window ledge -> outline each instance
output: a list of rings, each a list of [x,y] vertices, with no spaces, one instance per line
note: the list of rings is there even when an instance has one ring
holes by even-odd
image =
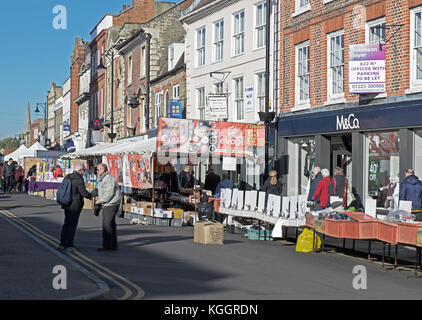
[[[335,0],[323,0],[323,4],[326,4],[334,1]]]
[[[337,104],[346,103],[346,99],[343,97],[339,97],[337,98],[333,98],[328,100],[324,102],[324,106],[328,105],[332,105]]]
[[[235,54],[230,57],[232,58],[238,57],[246,54],[245,53],[245,52],[240,53],[236,54]]]
[[[410,88],[405,90],[405,94],[409,94],[422,93],[422,85],[416,85]]]
[[[304,102],[296,104],[291,110],[292,112],[304,110],[312,108],[311,107],[309,100],[308,102]]]
[[[297,9],[292,15],[292,18],[296,17],[302,14],[311,10],[311,7],[309,3],[308,5],[302,8]]]

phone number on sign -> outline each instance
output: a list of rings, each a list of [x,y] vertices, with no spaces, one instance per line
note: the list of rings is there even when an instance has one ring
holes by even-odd
[[[378,93],[381,92],[385,92],[385,83],[369,83],[351,84],[349,83],[350,92],[354,92],[358,93],[365,92],[374,92]]]

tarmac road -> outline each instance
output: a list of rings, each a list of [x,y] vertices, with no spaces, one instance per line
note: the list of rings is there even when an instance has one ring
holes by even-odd
[[[334,253],[296,253],[294,243],[283,241],[251,241],[237,234],[225,234],[225,244],[221,246],[207,246],[193,243],[193,227],[165,227],[132,225],[124,219],[118,219],[118,232],[119,250],[115,252],[98,252],[102,239],[101,218],[85,210],[81,217],[74,244],[81,250],[73,255],[67,255],[106,283],[111,290],[111,299],[218,300],[234,299],[239,300],[327,299],[419,299],[422,295],[421,279],[412,278],[412,271],[383,270],[379,263],[357,257]],[[52,247],[59,237],[64,217],[62,210],[55,202],[38,197],[15,193],[9,198],[0,198],[0,215],[16,216],[15,221]],[[0,228],[10,228],[4,235],[0,229],[1,243],[14,244],[7,246],[7,259],[0,259],[0,278],[10,289],[16,268],[9,265],[19,266],[20,273],[26,275],[33,270],[33,261],[49,261],[42,255],[51,253],[30,249],[37,244],[19,230],[13,230],[0,219]],[[35,299],[42,298],[53,299],[60,298],[54,290],[37,295],[40,283],[31,283],[30,277],[24,278],[14,284],[16,291],[0,291],[0,299],[11,299],[18,298]],[[353,286],[353,268],[357,265],[365,266],[367,273],[367,290],[356,290]],[[97,289],[92,281],[85,279],[76,272],[69,272],[69,280],[79,284],[77,288],[88,293]],[[51,263],[47,263],[36,272],[51,280]],[[413,257],[411,249],[399,248],[400,257]],[[366,249],[366,243],[356,245]],[[373,251],[380,249],[373,244]],[[336,239],[328,243],[337,243]]]

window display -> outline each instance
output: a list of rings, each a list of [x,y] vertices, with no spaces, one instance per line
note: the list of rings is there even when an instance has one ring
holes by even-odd
[[[399,135],[398,131],[393,131],[391,132],[379,132],[366,134],[367,140],[367,150],[368,154],[367,169],[367,178],[368,196],[377,200],[377,207],[388,208],[394,208],[396,204],[399,191]]]
[[[292,139],[289,141],[294,144],[294,148],[295,156],[289,157],[289,168],[294,170],[289,171],[289,181],[298,181],[293,190],[291,187],[289,187],[289,195],[305,195],[307,191],[309,178],[312,173],[312,170],[315,165],[315,139],[312,137],[305,137]],[[294,161],[298,161],[294,159],[299,159],[299,163],[291,163]]]

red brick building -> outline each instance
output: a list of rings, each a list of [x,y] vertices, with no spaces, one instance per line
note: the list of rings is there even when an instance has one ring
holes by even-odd
[[[280,169],[285,184],[284,193],[290,195],[306,193],[309,172],[314,165],[329,169],[332,174],[335,167],[342,167],[363,206],[366,198],[375,198],[378,207],[383,207],[386,202],[386,193],[378,190],[390,182],[402,180],[405,168],[416,168],[416,174],[422,175],[422,113],[420,106],[422,102],[422,63],[421,32],[422,0],[281,0],[280,5],[280,106],[281,114],[278,121],[278,156],[280,160]],[[351,45],[364,45],[365,50],[375,50],[381,56],[385,55],[385,67],[376,70],[359,63],[362,79],[373,79],[373,84],[356,83],[349,73],[349,67],[353,66],[349,58]],[[370,86],[379,88],[377,93],[368,93]],[[358,93],[352,93],[362,86],[366,88]],[[364,73],[366,67],[372,72]]]

